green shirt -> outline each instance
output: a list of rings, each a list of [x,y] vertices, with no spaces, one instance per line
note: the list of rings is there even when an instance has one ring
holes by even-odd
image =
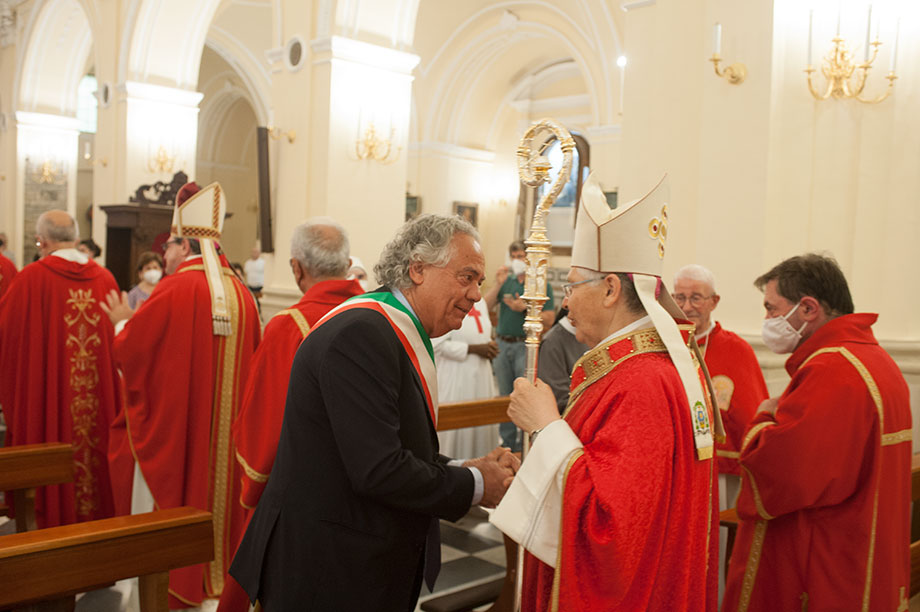
[[[510,274],[499,291],[497,298],[499,306],[499,315],[496,330],[497,335],[502,336],[525,337],[523,326],[525,319],[526,311],[516,312],[504,303],[503,296],[519,297],[524,294],[524,285]],[[544,303],[543,310],[553,310],[554,303],[552,286],[547,283],[547,294],[548,300]]]

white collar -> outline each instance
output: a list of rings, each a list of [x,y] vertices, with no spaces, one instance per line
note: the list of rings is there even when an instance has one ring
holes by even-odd
[[[575,328],[569,320],[567,316],[563,316],[559,321],[559,325],[560,325],[569,332],[574,335],[576,332]]]
[[[62,248],[64,249],[59,249],[51,253],[50,255],[58,257],[68,261],[74,262],[80,264],[87,264],[89,261],[89,257],[84,253],[74,248]]]
[[[653,326],[650,316],[646,315],[632,323],[616,331],[605,338],[596,345],[599,346],[616,337],[627,334],[633,331],[640,329],[644,327]]]

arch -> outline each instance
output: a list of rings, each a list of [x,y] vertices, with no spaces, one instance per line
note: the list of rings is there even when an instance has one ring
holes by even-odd
[[[455,142],[462,132],[464,111],[475,97],[483,75],[506,55],[519,49],[517,45],[532,45],[537,41],[547,41],[556,46],[559,55],[554,59],[543,56],[541,65],[535,66],[523,77],[515,78],[518,89],[527,77],[539,73],[549,65],[567,62],[577,69],[588,93],[589,119],[592,125],[600,125],[614,116],[613,98],[614,86],[611,46],[619,49],[620,43],[612,17],[603,2],[575,0],[581,14],[581,22],[551,3],[541,0],[510,0],[485,7],[472,14],[451,33],[432,55],[432,59],[418,69],[422,77],[429,76],[436,81],[431,101],[423,105],[429,110],[420,125],[420,140]],[[496,132],[498,118],[508,106],[504,105],[497,112],[483,145],[488,147]],[[606,24],[614,36],[601,37],[601,31]],[[520,91],[505,98],[506,104],[514,100]],[[534,52],[532,59],[536,60],[540,57]],[[511,8],[521,14],[510,13]]]
[[[207,47],[214,51],[232,67],[235,73],[242,81],[244,85],[247,99],[252,107],[259,125],[266,126],[270,123],[270,104],[267,95],[271,88],[270,75],[266,64],[254,57],[248,47],[242,44],[238,39],[222,29],[212,26],[205,43]]]
[[[88,0],[49,0],[35,4],[29,16],[25,27],[24,44],[17,59],[17,74],[15,79],[12,105],[18,110],[74,116],[76,112],[78,83],[82,77],[93,47],[95,12]]]
[[[192,3],[185,0],[140,0],[136,3],[130,3],[127,16],[128,34],[122,41],[119,62],[119,82],[138,81],[182,89],[194,90],[197,85],[201,55],[210,25],[222,0],[198,0]]]

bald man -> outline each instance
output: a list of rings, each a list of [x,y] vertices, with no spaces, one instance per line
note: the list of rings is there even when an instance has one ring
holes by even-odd
[[[98,306],[108,292],[118,288],[112,274],[75,248],[78,231],[76,222],[66,211],[54,210],[41,214],[36,225],[36,240],[42,259],[25,267],[13,280],[0,303],[0,399],[8,425],[8,446],[49,442],[64,442],[74,445],[74,482],[41,488],[36,492],[36,514],[39,528],[110,517],[114,511],[106,456],[109,427],[117,411],[116,377],[112,357],[113,325]]]

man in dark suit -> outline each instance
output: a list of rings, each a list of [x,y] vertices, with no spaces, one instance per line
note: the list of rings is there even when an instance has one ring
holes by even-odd
[[[258,599],[266,612],[295,610],[338,611],[409,611],[415,608],[423,577],[432,588],[439,566],[438,519],[458,520],[475,504],[493,506],[501,499],[520,462],[504,448],[465,463],[439,456],[435,427],[437,420],[437,382],[430,339],[459,327],[479,295],[485,265],[475,229],[460,218],[424,215],[407,223],[386,247],[374,271],[384,287],[339,306],[316,325],[294,358],[277,456],[271,475],[230,571],[254,601]]]

